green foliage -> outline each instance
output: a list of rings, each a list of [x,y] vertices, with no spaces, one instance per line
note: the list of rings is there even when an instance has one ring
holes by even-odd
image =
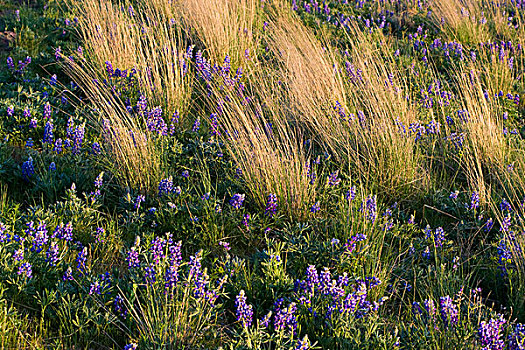
[[[485,322],[503,317],[505,323],[495,336],[508,346],[516,325],[525,321],[525,274],[523,196],[524,97],[524,89],[522,40],[491,48],[478,40],[513,40],[523,32],[523,13],[504,3],[506,25],[502,29],[496,9],[485,12],[487,26],[467,16],[442,24],[433,11],[447,17],[443,8],[417,6],[406,0],[398,3],[325,1],[317,10],[311,3],[286,2],[297,7],[292,17],[333,50],[344,79],[344,88],[356,101],[394,91],[408,100],[410,125],[394,120],[372,123],[372,101],[356,106],[338,100],[329,123],[355,123],[345,143],[363,153],[359,139],[373,135],[392,136],[382,129],[390,126],[406,140],[414,140],[412,151],[421,159],[422,183],[406,183],[395,177],[397,188],[385,188],[382,176],[369,176],[383,159],[395,160],[401,151],[390,145],[362,168],[326,150],[331,148],[304,124],[294,106],[285,106],[287,125],[299,128],[297,139],[304,140],[305,182],[312,196],[298,207],[303,213],[292,218],[282,197],[253,192],[230,150],[244,130],[225,130],[212,116],[238,97],[247,107],[255,100],[262,104],[242,112],[264,114],[264,130],[247,130],[272,139],[282,127],[271,106],[274,90],[258,97],[256,69],[277,70],[278,54],[264,47],[272,44],[270,31],[262,35],[256,51],[239,54],[248,58],[231,68],[228,62],[209,61],[207,43],[182,24],[184,44],[196,46],[178,58],[195,87],[190,108],[181,118],[165,105],[152,105],[142,94],[146,88],[132,73],[135,67],[96,67],[101,73],[100,83],[128,113],[147,142],[160,165],[150,188],[132,188],[123,164],[107,154],[107,121],[65,72],[70,61],[89,66],[91,57],[83,54],[78,14],[60,1],[0,2],[0,30],[17,33],[11,47],[1,48],[0,93],[0,348],[116,348],[135,344],[140,349],[404,349],[490,348],[479,333]],[[371,81],[359,81],[358,50],[366,44],[385,65],[385,90],[369,92]],[[265,7],[257,27],[272,26],[271,11]],[[476,116],[486,113],[495,128],[487,131]],[[467,96],[458,80],[478,81]],[[385,176],[402,176],[403,169],[384,167]],[[130,17],[132,3],[124,0],[122,10]],[[502,136],[496,148],[482,148]],[[477,145],[476,134],[490,135]],[[279,90],[290,88],[279,79]],[[13,66],[4,66],[10,56]]]

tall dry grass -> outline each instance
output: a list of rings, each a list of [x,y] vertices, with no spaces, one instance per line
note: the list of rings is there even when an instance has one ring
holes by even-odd
[[[403,89],[404,79],[396,73],[393,57],[387,55],[388,48],[378,48],[372,39],[355,29],[349,61],[363,72],[362,81],[350,84],[344,74],[344,61],[339,53],[303,24],[284,1],[276,0],[260,3],[254,0],[216,1],[180,0],[167,3],[159,0],[148,0],[132,11],[126,2],[118,5],[98,0],[88,0],[74,4],[86,14],[80,21],[80,33],[87,45],[86,51],[97,77],[101,76],[107,59],[116,67],[136,67],[143,92],[151,101],[170,109],[185,110],[191,91],[191,78],[184,74],[181,66],[184,38],[204,47],[204,52],[215,62],[221,62],[228,54],[233,67],[242,66],[247,74],[248,84],[268,115],[261,117],[253,111],[242,110],[242,102],[232,97],[232,109],[220,116],[222,125],[242,132],[241,141],[229,144],[252,187],[252,193],[278,192],[294,213],[311,202],[312,190],[304,176],[304,167],[308,154],[302,145],[303,139],[310,138],[330,152],[348,168],[356,178],[379,191],[394,192],[401,188],[412,190],[426,185],[429,177],[421,169],[421,160],[411,139],[399,134],[394,121],[398,119],[408,123],[414,119],[414,112],[398,89]],[[117,140],[126,133],[117,133],[108,140],[113,162],[131,170],[134,164],[141,164],[147,159],[127,154]],[[333,109],[337,101],[348,114],[362,111],[367,118],[366,123],[342,121]],[[99,107],[116,126],[127,118],[124,113],[100,100]],[[267,134],[256,135],[252,130],[261,130],[266,122],[272,122],[279,137],[263,140]],[[260,62],[255,54],[266,45],[273,58],[270,63]],[[385,87],[385,80],[395,81],[398,90]],[[155,175],[159,172],[159,161],[150,160]],[[102,99],[108,92],[95,92],[92,100]],[[84,72],[76,76],[85,75],[86,82],[93,77]],[[216,101],[209,101],[208,107],[214,108]],[[120,125],[121,129],[140,126]],[[85,89],[97,88],[87,83]]]
[[[524,169],[523,161],[525,154],[525,150],[509,136],[505,136],[503,132],[504,125],[502,117],[502,102],[492,95],[485,96],[485,86],[483,76],[486,62],[480,61],[474,63],[464,64],[458,67],[455,77],[455,83],[463,109],[468,111],[468,119],[464,125],[466,138],[460,166],[466,176],[470,189],[479,193],[481,201],[495,214],[501,225],[505,219],[505,214],[499,208],[500,201],[505,197],[511,204],[521,218],[525,213],[523,202],[525,192]],[[523,250],[523,237],[510,232],[501,232],[500,234],[510,253],[513,268],[512,275],[509,279],[509,288],[510,303],[519,316],[524,305],[525,257]],[[525,230],[522,221],[518,221],[521,230]]]
[[[348,37],[349,45],[347,57],[341,57],[341,53],[334,50],[325,42],[318,41],[313,35],[307,35],[298,28],[297,20],[290,14],[291,19],[276,21],[275,42],[276,55],[282,51],[282,76],[288,87],[292,105],[300,118],[318,138],[322,144],[327,146],[334,155],[348,165],[352,173],[370,187],[392,194],[402,188],[412,190],[426,186],[429,178],[421,168],[421,158],[415,150],[415,141],[400,134],[395,121],[400,121],[407,125],[415,120],[417,111],[405,97],[407,78],[401,74],[392,55],[388,42],[383,35],[371,36],[354,27]],[[333,111],[336,101],[342,105],[348,118],[344,121]],[[344,76],[349,64],[354,72],[359,72],[357,77]],[[351,113],[355,115],[353,121],[347,122]],[[360,111],[364,119],[359,120]]]
[[[484,17],[488,22],[491,29],[499,40],[516,42],[517,41],[523,43],[524,38],[523,35],[525,32],[523,27],[525,14],[520,9],[518,3],[514,2],[483,2],[483,11]]]
[[[414,148],[414,141],[399,133],[394,122],[398,118],[408,122],[413,120],[415,111],[405,100],[403,94],[385,86],[384,81],[395,79],[398,86],[403,86],[402,78],[396,75],[393,57],[385,57],[387,47],[378,53],[373,41],[357,30],[355,44],[351,49],[352,60],[364,73],[363,81],[356,86],[345,82],[340,54],[303,24],[283,1],[266,1],[264,11],[268,25],[260,36],[271,57],[268,64],[259,61],[256,72],[249,76],[249,83],[254,94],[269,113],[268,119],[286,135],[303,135],[327,150],[350,169],[354,176],[374,189],[391,193],[401,188],[412,190],[426,186],[429,176],[421,169],[421,160]],[[299,139],[291,142],[282,137],[278,142],[285,142],[285,150],[277,158],[260,149],[260,158],[274,158],[273,171],[265,175],[276,178],[264,182],[285,184],[298,183],[305,187],[309,183],[303,179],[280,181],[279,176],[291,176],[286,170],[276,171],[279,166],[289,167],[288,162],[283,162],[278,158],[292,154],[297,169],[302,169],[303,160],[308,158],[303,149],[296,149],[301,143]],[[258,114],[250,112],[248,116],[229,113],[220,120],[224,125],[250,133],[244,126],[261,129]],[[355,120],[352,124],[340,120],[334,108],[337,101],[347,112],[361,110],[367,115],[366,127]],[[255,138],[252,134],[249,141],[231,144],[233,154],[243,154],[242,159],[250,159]],[[244,172],[254,181],[260,177],[261,167],[257,162],[245,162]],[[295,188],[296,195],[287,197],[303,198],[311,190]],[[194,22],[201,17],[193,16],[191,21],[198,36],[202,25]],[[227,26],[231,21],[223,19],[216,26]],[[204,36],[199,39],[204,42],[211,40]],[[296,170],[294,177],[303,171]],[[253,42],[254,47],[262,43]],[[233,108],[240,114],[240,108]]]
[[[264,17],[260,2],[251,0],[219,1],[186,1],[182,0],[178,2],[182,7],[181,14],[193,41],[204,45],[204,51],[213,63],[222,64],[226,55],[230,56],[232,68],[241,67],[245,74],[246,92],[243,96],[224,88],[222,80],[213,81],[206,88],[212,90],[202,94],[209,97],[206,101],[207,109],[217,113],[221,127],[229,132],[222,135],[233,159],[242,172],[246,186],[251,195],[260,206],[265,206],[268,194],[276,194],[283,212],[290,217],[301,219],[307,215],[309,207],[315,199],[315,186],[310,185],[306,165],[308,161],[308,153],[303,144],[304,132],[299,126],[289,121],[290,112],[283,97],[284,91],[278,82],[279,76],[271,67],[261,65],[256,54],[261,49]],[[217,101],[229,101],[223,104],[217,109]],[[251,102],[246,105],[245,96],[250,96]]]
[[[436,25],[444,30],[450,40],[456,40],[464,44],[470,43],[475,44],[489,40],[490,36],[489,29],[484,20],[485,16],[483,15],[479,1],[475,0],[435,0],[430,3],[431,17]]]
[[[339,121],[332,118],[335,102],[339,101],[342,105],[346,105],[346,93],[342,77],[337,67],[337,62],[334,54],[328,46],[317,39],[312,31],[305,27],[296,16],[279,2],[276,1],[270,15],[266,39],[270,50],[275,58],[272,64],[281,81],[283,88],[281,98],[287,101],[288,111],[284,111],[289,121],[295,123],[300,123],[316,139],[327,148],[334,151],[336,147],[336,142]]]
[[[354,72],[359,72],[359,77],[347,79],[346,88],[348,92],[348,106],[358,115],[361,110],[364,121],[355,121],[351,124],[350,133],[343,144],[345,148],[351,150],[349,156],[358,167],[360,174],[365,174],[368,179],[376,183],[379,190],[392,195],[396,192],[410,196],[426,189],[429,185],[429,174],[424,165],[424,160],[416,145],[415,138],[400,132],[399,122],[406,126],[419,120],[417,105],[408,99],[410,79],[413,79],[411,71],[400,67],[393,55],[394,51],[386,37],[382,33],[368,34],[354,27],[349,37],[350,46],[348,50],[347,62],[351,65]]]
[[[75,4],[87,13],[80,23],[81,34],[88,45],[86,54],[101,75],[107,59],[117,67],[136,67],[143,90],[151,101],[170,109],[187,110],[191,89],[191,73],[184,74],[182,62],[185,43],[193,42],[204,49],[205,55],[220,65],[227,54],[233,67],[241,67],[248,71],[247,82],[257,102],[248,109],[237,96],[229,96],[231,101],[226,111],[219,116],[221,124],[237,133],[237,141],[227,140],[232,154],[241,167],[253,194],[262,205],[268,192],[278,193],[290,208],[290,215],[311,202],[312,188],[304,178],[304,165],[309,155],[302,142],[310,138],[333,155],[358,179],[374,190],[393,195],[402,190],[407,196],[427,189],[432,176],[414,139],[400,132],[397,122],[407,125],[418,120],[418,109],[407,97],[411,73],[400,68],[392,54],[391,43],[380,33],[371,34],[351,27],[347,38],[349,45],[346,55],[332,47],[321,31],[315,32],[305,26],[285,2],[278,0],[267,1],[263,5],[255,0],[216,1],[180,0],[169,2],[154,0],[145,1],[131,13],[127,3],[116,5],[98,0],[88,0]],[[491,118],[478,117],[469,126],[469,165],[464,165],[471,185],[486,194],[485,169],[500,167],[506,160],[504,143],[497,131],[501,124]],[[456,33],[462,25],[469,25],[469,40],[483,40],[483,28],[478,32],[478,5],[472,1],[463,2],[449,0],[433,3],[434,14]],[[469,87],[465,77],[458,77],[458,90],[464,91],[461,101],[473,116],[483,116],[495,114],[499,108],[483,102],[481,90]],[[512,73],[497,59],[477,68],[487,77],[498,77],[490,88],[505,89],[512,83]],[[145,156],[131,162],[120,145],[110,146],[115,161],[130,169],[146,160]],[[127,118],[125,113],[100,102],[100,110],[108,110],[116,126]],[[260,60],[256,55],[267,46],[271,61]],[[274,124],[274,134],[270,137],[262,131],[267,123]],[[346,76],[347,65],[360,72],[358,78]],[[343,121],[333,107],[338,102],[346,116]],[[217,100],[209,99],[205,108],[214,110]],[[136,127],[139,135],[140,125],[119,125],[122,130]],[[220,86],[212,86],[216,96],[221,96]],[[159,169],[159,161],[150,161],[153,169]],[[114,143],[123,133],[107,140]],[[116,157],[116,150],[121,150],[122,156]],[[100,99],[107,92],[98,93]]]
[[[505,164],[508,160],[509,150],[508,144],[503,134],[502,112],[493,96],[486,98],[480,76],[480,68],[476,65],[462,65],[455,77],[455,83],[462,109],[468,112],[467,120],[464,124],[466,137],[463,167],[471,189],[479,192],[482,200],[490,200],[490,191],[496,180],[495,175],[507,169]]]
[[[193,0],[176,0],[173,1],[179,12],[186,29],[196,41],[202,43],[208,56],[215,62],[222,62],[227,54],[230,58],[232,65],[237,68],[243,62],[245,70],[249,68],[246,57],[255,62],[260,40],[260,33],[263,25],[261,0],[217,0],[213,1]]]
[[[107,60],[117,69],[136,69],[141,92],[146,96],[152,105],[162,105],[167,111],[172,113],[177,110],[184,117],[190,103],[192,83],[184,55],[186,47],[177,6],[171,2],[155,0],[144,1],[134,7],[127,1],[116,3],[110,1],[96,0],[75,1],[71,0],[70,3],[74,10],[81,13],[78,29],[85,46],[84,51],[97,75],[103,76]]]
[[[187,43],[184,37],[177,6],[169,2],[154,0],[146,1],[133,6],[127,1],[117,3],[99,0],[74,1],[70,0],[69,5],[81,14],[78,27],[79,33],[84,43],[84,54],[77,60],[78,64],[66,60],[66,71],[81,88],[99,113],[100,119],[93,120],[100,129],[103,140],[105,163],[122,185],[143,191],[153,192],[163,174],[163,157],[151,136],[146,133],[144,120],[132,118],[119,98],[115,97],[110,87],[102,82],[109,78],[106,72],[107,61],[116,69],[136,70],[135,76],[138,82],[137,90],[146,97],[150,108],[159,105],[169,114],[178,111],[183,121],[189,108],[192,89],[191,65],[185,53]],[[107,121],[103,126],[102,119]]]
[[[160,176],[162,156],[142,129],[141,123],[129,118],[121,103],[114,98],[106,86],[91,83],[93,79],[103,80],[107,60],[116,68],[136,69],[141,91],[151,104],[158,104],[168,111],[178,110],[183,117],[188,108],[192,87],[191,72],[183,54],[186,46],[191,42],[204,47],[204,52],[216,62],[221,62],[228,54],[234,67],[247,62],[255,64],[258,44],[257,34],[262,24],[259,20],[260,4],[254,0],[216,1],[172,1],[148,0],[134,7],[125,1],[118,4],[99,0],[71,1],[72,6],[83,15],[79,23],[80,34],[86,45],[84,52],[88,60],[86,65],[70,65],[68,70],[104,117],[109,120],[110,130],[105,130],[104,137],[108,164],[115,165],[123,182],[133,187],[152,189]],[[258,176],[264,166],[255,169],[253,161],[242,157],[238,162],[245,165],[245,173],[258,189],[265,187],[258,182],[265,177]],[[297,195],[283,192],[282,201],[294,202],[290,197]],[[285,183],[276,178],[264,181],[286,187]],[[280,145],[272,145],[273,140],[267,140],[266,146],[271,150],[279,149]],[[261,149],[257,158],[264,162],[277,156],[264,157]],[[256,120],[245,124],[255,127]],[[295,137],[290,137],[291,142],[295,142]],[[253,169],[249,172],[248,163]],[[209,106],[215,106],[215,100]],[[286,154],[283,159],[290,158]]]
[[[496,217],[500,224],[505,220],[505,215],[498,206],[502,198],[506,198],[520,217],[525,215],[524,199],[525,191],[525,169],[524,164],[525,148],[509,134],[510,130],[505,134],[503,117],[505,97],[499,98],[493,96],[502,90],[504,94],[513,89],[518,80],[522,79],[523,59],[520,55],[509,56],[510,51],[506,51],[502,58],[497,50],[489,50],[486,46],[484,50],[479,50],[475,61],[466,60],[453,66],[453,87],[463,110],[468,111],[468,119],[463,125],[465,133],[465,142],[460,162],[461,171],[466,175],[468,185],[472,191],[479,192],[481,201]],[[523,249],[523,237],[510,232],[499,232],[511,255],[512,274],[509,278],[509,302],[517,316],[521,314],[524,306],[525,256]],[[523,30],[521,26],[517,29],[509,26],[505,9],[492,3],[486,4],[490,10],[483,15],[491,20],[490,29],[499,37],[505,40],[512,40],[513,46],[523,45]],[[476,2],[466,1],[472,12],[478,11]],[[522,14],[518,12],[516,18],[519,24],[523,22]],[[477,43],[485,41],[486,37],[476,37]],[[524,230],[523,221],[516,222]],[[452,27],[455,32],[462,28]],[[485,25],[483,31],[487,31],[489,27]],[[513,65],[509,63],[513,56]]]
[[[309,182],[307,165],[309,161],[308,152],[304,145],[304,137],[301,129],[283,121],[281,107],[275,105],[271,106],[265,105],[264,112],[260,102],[254,102],[249,106],[244,106],[241,98],[230,96],[230,102],[223,106],[220,119],[222,126],[228,131],[229,136],[224,135],[227,147],[234,161],[242,171],[245,184],[252,198],[262,207],[266,206],[267,196],[271,193],[275,194],[278,198],[280,210],[289,217],[301,220],[307,216],[309,208],[315,200],[316,187]]]
[[[154,191],[162,175],[162,158],[157,149],[154,139],[148,136],[141,125],[140,119],[134,119],[128,112],[120,99],[116,98],[110,87],[92,78],[98,74],[91,69],[89,65],[81,65],[67,59],[64,64],[64,70],[77,84],[85,94],[95,113],[92,122],[99,130],[102,138],[103,160],[104,164],[111,172],[122,186],[150,193]]]
[[[454,65],[452,88],[457,92],[457,99],[461,105],[461,109],[468,112],[468,117],[463,126],[466,132],[466,145],[462,167],[467,175],[469,184],[472,190],[480,191],[482,197],[487,203],[491,201],[491,193],[492,189],[505,192],[508,198],[518,202],[525,191],[524,182],[520,179],[523,169],[523,150],[517,143],[513,142],[509,130],[504,134],[504,112],[507,101],[505,95],[521,77],[519,73],[523,66],[522,61],[515,60],[512,69],[509,65],[509,55],[508,50],[502,60],[497,53],[487,49],[479,53],[475,61],[466,60]],[[499,98],[494,95],[503,90],[504,96]]]

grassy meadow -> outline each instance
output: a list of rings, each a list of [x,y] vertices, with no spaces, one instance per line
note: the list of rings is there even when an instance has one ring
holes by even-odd
[[[525,0],[0,0],[0,349],[290,349],[445,349],[524,350],[525,338]]]

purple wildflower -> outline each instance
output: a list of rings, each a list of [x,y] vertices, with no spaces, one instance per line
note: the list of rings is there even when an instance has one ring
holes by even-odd
[[[428,299],[423,302],[424,306],[425,309],[429,317],[432,319],[435,317],[437,311],[436,306],[434,300],[430,299]]]
[[[434,242],[436,246],[441,247],[442,247],[443,243],[445,239],[445,233],[442,227],[439,227],[435,230],[434,235]]]
[[[277,210],[278,206],[277,200],[277,196],[274,194],[270,193],[268,196],[266,208],[265,213],[266,216],[273,217]]]
[[[149,264],[151,265],[145,267],[144,270],[145,271],[144,280],[148,285],[151,285],[155,283],[156,281],[156,275],[157,273],[153,264]]]
[[[125,318],[127,315],[127,309],[126,307],[124,298],[123,298],[119,295],[118,294],[115,298],[113,303],[114,307],[114,311],[120,315],[120,316]]]
[[[232,207],[236,209],[240,209],[242,206],[245,199],[245,194],[239,194],[237,193],[232,196],[229,202],[229,203]]]
[[[77,269],[81,274],[85,274],[86,272],[86,264],[85,266],[87,259],[87,247],[84,247],[82,251],[79,252],[76,259],[77,265]]]
[[[374,223],[377,217],[377,196],[375,196],[369,195],[366,200],[365,217],[372,223]]]
[[[168,128],[162,116],[163,112],[161,107],[154,107],[149,113],[148,111],[147,127],[149,131],[156,133],[159,135],[166,136],[168,133]]]
[[[7,63],[8,69],[13,70],[15,69],[13,58],[9,56],[7,59]]]
[[[134,249],[136,248],[131,248],[131,249],[127,254],[126,260],[128,264],[128,268],[135,268],[140,267],[139,253]]]
[[[458,307],[448,295],[440,298],[440,311],[441,317],[445,327],[455,326],[458,321]]]
[[[158,188],[159,192],[159,197],[166,195],[172,192],[173,190],[173,183],[172,178],[171,176],[167,178],[160,181]]]
[[[43,117],[47,119],[48,120],[50,119],[52,114],[52,110],[51,106],[48,101],[44,106]]]
[[[100,189],[103,184],[103,178],[104,172],[101,172],[97,177],[94,182],[94,186],[98,189]]]
[[[509,232],[511,225],[511,218],[510,214],[507,214],[503,219],[503,220],[500,227],[500,231],[503,232]]]
[[[412,304],[412,312],[414,316],[416,316],[421,315],[423,311],[422,310],[419,302],[415,301]]]
[[[169,289],[175,286],[178,281],[178,264],[173,264],[168,266],[165,272],[164,281],[165,279],[165,289]]]
[[[274,317],[274,327],[277,332],[284,332],[287,328],[291,334],[294,334],[297,327],[297,320],[295,314],[297,307],[295,303],[291,303],[287,308],[278,308]]]
[[[101,147],[99,143],[95,141],[93,143],[91,147],[91,151],[93,155],[99,155],[102,151]]]
[[[307,335],[305,335],[302,340],[300,339],[299,339],[295,348],[295,350],[306,350],[310,349],[311,345]]]
[[[507,267],[512,264],[512,253],[509,248],[508,248],[506,243],[505,240],[501,240],[498,245],[497,249],[498,259],[499,268],[502,270],[502,274],[505,275],[507,274]]]
[[[479,207],[479,199],[480,201],[479,195],[478,193],[474,191],[471,196],[471,200],[470,209],[473,210],[474,210]]]
[[[166,242],[163,238],[157,237],[155,239],[151,241],[150,247],[150,251],[152,255],[153,259],[153,265],[158,265],[163,258],[165,257],[164,253],[164,249]]]
[[[72,150],[72,154],[76,155],[79,154],[81,149],[84,137],[85,129],[85,124],[78,126],[75,127],[75,130],[73,135],[72,142],[73,142],[71,152]]]
[[[145,196],[143,195],[138,195],[134,203],[134,210],[138,210],[140,207],[141,203],[145,201]]]
[[[508,212],[512,211],[512,208],[510,203],[504,198],[503,198],[500,204],[500,207],[501,211],[506,212],[504,211]]]
[[[48,261],[51,266],[56,266],[56,264],[59,260],[59,250],[57,242],[52,242],[46,252],[46,261]]]
[[[317,202],[316,203],[315,202],[311,208],[310,207],[310,212],[314,213],[314,214],[321,210],[320,205],[320,204],[321,203]]]
[[[236,299],[236,310],[237,320],[242,323],[244,328],[248,328],[252,325],[253,310],[252,306],[246,303],[246,298],[244,290],[241,290],[239,294]]]
[[[429,249],[428,245],[422,253],[422,257],[426,259],[430,259],[431,258],[430,247]]]
[[[52,145],[54,141],[53,129],[54,129],[53,121],[51,119],[46,122],[44,129],[43,143],[47,144]]]
[[[104,241],[105,232],[104,228],[100,227],[98,227],[95,232],[94,237],[95,235],[95,241],[98,243],[103,243]]]
[[[227,251],[229,251],[231,248],[228,242],[222,241],[220,241],[219,244],[221,246]]]
[[[49,238],[47,233],[48,233],[45,222],[41,221],[35,229],[33,220],[32,221],[26,224],[27,228],[25,231],[28,236],[32,238],[32,244],[31,251],[39,253],[47,243]]]
[[[251,217],[249,213],[248,214],[244,214],[243,217],[242,223],[246,228],[247,229],[249,230],[250,228],[249,224]]]
[[[265,328],[267,328],[271,320],[272,311],[271,313],[271,311],[263,317],[260,322],[261,326]]]
[[[211,135],[220,135],[218,117],[216,113],[212,113],[210,116],[210,131],[209,131]]]
[[[95,295],[93,294],[101,295],[102,289],[102,287],[99,281],[94,281],[96,282],[91,283],[89,293],[89,295]]]
[[[314,293],[316,288],[319,288],[319,282],[320,282],[318,273],[316,267],[313,265],[309,265],[306,272],[306,276],[304,289],[308,294],[313,295]]]
[[[28,160],[22,163],[22,175],[24,178],[24,179],[28,180],[34,175],[35,171],[33,163],[33,158],[29,156]]]
[[[494,223],[492,218],[489,218],[484,225],[484,230],[485,232],[489,232],[492,228],[494,224]]]
[[[497,319],[492,318],[488,322],[482,321],[480,322],[478,333],[483,350],[504,350],[505,344],[502,338],[502,328],[506,321],[501,314]]]
[[[62,148],[63,142],[61,138],[60,138],[55,141],[53,151],[59,154],[62,152]]]
[[[8,243],[10,240],[10,235],[11,234],[7,233],[7,228],[1,221],[0,224],[0,243]]]
[[[13,255],[13,259],[16,261],[22,261],[24,258],[24,250],[23,248],[19,248],[19,249],[15,251]]]
[[[22,263],[19,268],[17,274],[19,275],[23,275],[25,278],[30,279],[32,278],[32,266],[30,263],[26,262],[24,263]]]
[[[64,273],[62,279],[64,281],[70,281],[74,279],[72,274],[72,270],[71,267],[68,267]]]
[[[328,179],[328,185],[334,187],[332,186],[336,186],[340,184],[341,180],[338,176],[339,171],[338,170],[336,171],[331,173]]]
[[[524,350],[525,348],[525,324],[516,324],[512,332],[509,336],[509,345],[508,349],[511,350]]]
[[[198,117],[195,121],[192,127],[192,131],[197,133],[200,128],[200,118]]]
[[[355,186],[352,186],[345,194],[345,198],[347,201],[351,201],[355,199],[356,195],[356,190]]]
[[[53,233],[53,236],[58,237],[56,238],[62,239],[70,243],[73,239],[73,229],[72,224],[70,221],[69,223],[65,225],[61,223],[56,227]]]

